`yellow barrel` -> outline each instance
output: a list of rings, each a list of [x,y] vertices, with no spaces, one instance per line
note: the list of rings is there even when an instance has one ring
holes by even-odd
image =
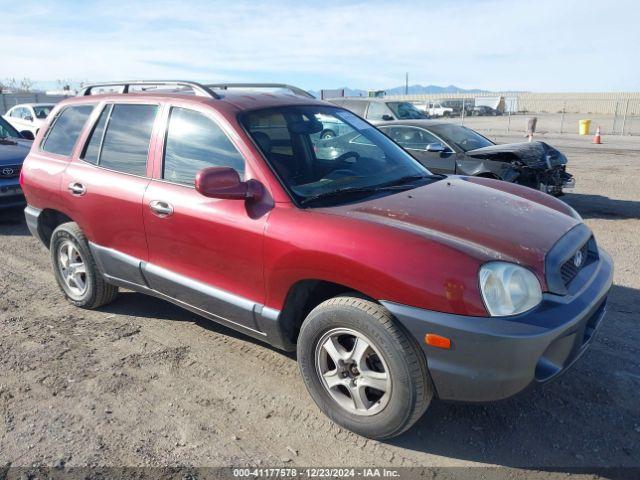
[[[581,119],[583,120],[579,120],[579,134],[582,135],[589,135],[590,129],[591,120],[589,119]]]

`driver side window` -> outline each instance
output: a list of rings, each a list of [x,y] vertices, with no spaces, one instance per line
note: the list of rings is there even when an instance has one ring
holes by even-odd
[[[165,148],[163,172],[163,178],[169,181],[193,187],[197,172],[206,167],[230,167],[236,170],[242,179],[244,175],[245,167],[244,159],[223,131],[215,122],[204,115],[196,111],[178,107],[171,108]]]
[[[440,140],[433,135],[426,131],[418,128],[402,126],[403,127],[382,127],[381,130],[388,136],[404,148],[415,150],[425,150],[430,143],[441,143]]]

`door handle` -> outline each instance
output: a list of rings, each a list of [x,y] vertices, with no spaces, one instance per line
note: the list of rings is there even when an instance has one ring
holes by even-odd
[[[86,187],[82,184],[78,182],[70,182],[68,186],[68,190],[74,195],[80,196],[85,194],[86,192]]]
[[[163,201],[156,200],[149,202],[149,206],[152,212],[159,217],[163,218],[172,215],[174,211],[173,206],[167,202]]]

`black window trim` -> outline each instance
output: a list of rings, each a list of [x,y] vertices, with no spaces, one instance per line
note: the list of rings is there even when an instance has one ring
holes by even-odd
[[[215,124],[234,147],[244,162],[246,173],[246,168],[249,163],[241,150],[216,119],[206,111],[199,110],[190,106],[188,107],[178,104],[169,104],[167,107],[167,112],[165,118],[165,124],[163,130],[163,135],[160,170],[159,172],[160,178],[152,178],[151,180],[196,190],[195,189],[195,181],[193,185],[187,185],[183,183],[175,182],[164,178],[164,166],[165,162],[166,146],[168,138],[168,130],[170,122],[172,109],[179,108],[198,113],[204,116]]]
[[[95,120],[91,126],[91,132],[87,137],[81,153],[78,158],[82,162],[87,165],[107,171],[144,179],[153,179],[147,174],[143,175],[139,175],[110,168],[100,165],[100,159],[102,152],[102,148],[104,139],[111,116],[115,105],[150,105],[158,107],[151,131],[151,136],[149,140],[149,149],[147,155],[147,162],[146,166],[148,171],[149,162],[149,158],[151,154],[151,140],[160,117],[162,117],[161,110],[163,106],[157,102],[127,102],[109,101],[104,103],[104,107],[100,111]],[[108,119],[105,123],[105,128],[102,135],[98,157],[98,163],[94,164],[85,160],[84,157],[93,133],[105,108],[111,108]]]
[[[103,143],[107,125],[110,120],[113,107],[113,103],[106,102],[108,103],[104,103],[91,127],[80,154],[78,158],[85,163],[95,166],[99,165],[100,156],[102,152],[102,145]],[[103,113],[107,108],[110,108],[109,115],[105,124],[105,128],[101,136],[97,160],[95,164],[86,160],[85,159],[86,154],[90,143],[92,139],[93,135]]]
[[[53,155],[60,158],[68,159],[72,158],[77,148],[78,143],[84,132],[90,122],[91,115],[99,103],[93,102],[88,102],[86,103],[80,103],[67,105],[60,108],[60,109],[52,119],[43,137],[38,146],[38,152],[47,155]],[[87,119],[79,134],[69,155],[65,155],[44,150],[44,147],[53,129],[61,116],[67,109],[72,108],[82,107],[85,106],[90,106],[93,108],[92,112]]]

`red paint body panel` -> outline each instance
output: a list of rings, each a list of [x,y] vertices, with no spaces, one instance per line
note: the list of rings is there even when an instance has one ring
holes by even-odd
[[[308,279],[321,279],[350,287],[371,297],[446,312],[455,312],[470,315],[487,315],[477,288],[477,272],[481,262],[435,240],[431,240],[401,229],[393,228],[378,223],[331,213],[335,209],[315,210],[299,210],[295,208],[277,208],[271,213],[265,239],[265,271],[267,291],[267,306],[280,309],[291,285],[298,281]]]
[[[100,110],[95,110],[70,160],[38,152],[39,141],[35,142],[24,168],[24,191],[31,207],[57,209],[79,223],[89,239],[102,246],[112,248],[181,275],[278,310],[282,309],[289,289],[298,281],[313,279],[334,282],[378,299],[444,312],[477,316],[487,316],[478,288],[478,269],[482,263],[501,258],[531,267],[544,287],[544,256],[551,246],[579,221],[572,218],[570,209],[554,198],[517,185],[485,179],[452,177],[420,188],[372,200],[332,208],[298,209],[236,118],[241,111],[280,105],[325,103],[295,96],[263,94],[226,95],[220,100],[191,96],[133,94],[84,97],[65,101],[57,108],[76,103],[135,102],[161,105],[152,137],[146,178],[113,172],[81,162],[77,157]],[[259,200],[222,200],[203,197],[193,188],[161,181],[164,138],[170,105],[198,110],[216,121],[246,160],[245,180],[252,179],[264,185],[264,196]],[[169,201],[174,207],[173,215],[161,218],[148,208],[152,200]],[[80,180],[88,187],[86,195],[76,198],[65,189],[68,182]]]
[[[245,201],[211,199],[200,194],[193,188],[152,180],[147,190],[144,200],[144,223],[147,234],[149,249],[149,262],[182,275],[250,299],[260,303],[264,302],[263,255],[264,228],[269,214],[258,206],[247,207]],[[170,216],[161,218],[151,212],[147,205],[154,200],[167,200],[173,205],[174,213]]]
[[[64,212],[80,226],[89,240],[104,247],[111,248],[142,260],[147,260],[148,252],[145,232],[142,220],[143,216],[142,202],[144,193],[149,183],[149,179],[103,169],[81,161],[75,161],[70,163],[63,176],[60,195],[64,200]],[[86,194],[77,197],[67,190],[68,183],[79,182],[85,186]]]

